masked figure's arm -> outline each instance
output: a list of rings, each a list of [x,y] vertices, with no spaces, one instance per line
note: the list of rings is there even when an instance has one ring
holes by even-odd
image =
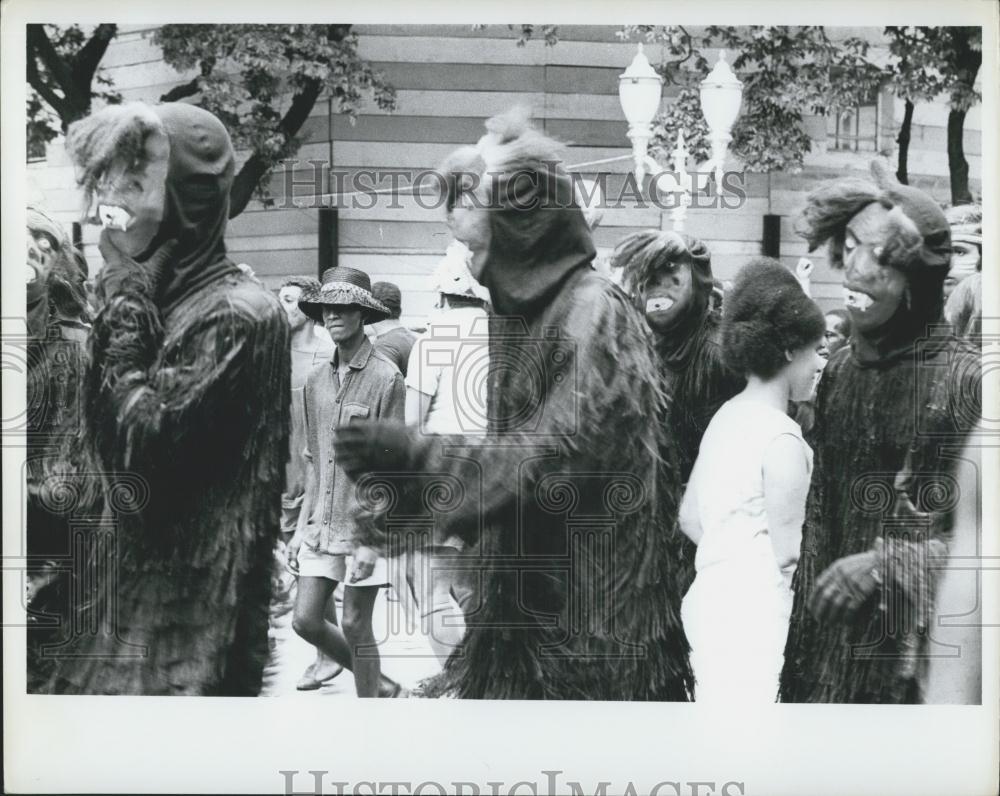
[[[421,514],[436,502],[447,507],[435,512],[434,536],[438,543],[455,533],[472,542],[483,522],[524,502],[537,500],[536,491],[541,480],[549,473],[572,475],[574,471],[604,472],[611,480],[641,461],[647,465],[634,475],[645,481],[654,472],[658,445],[647,446],[653,438],[636,430],[650,428],[650,410],[662,401],[650,350],[638,318],[622,293],[603,291],[588,302],[576,301],[576,313],[566,321],[562,342],[552,345],[567,354],[557,377],[550,373],[538,423],[529,429],[479,437],[423,435],[404,426],[378,423],[337,430],[338,457],[348,471],[357,476],[362,490],[390,479],[396,513]],[[394,478],[389,473],[413,474]]]
[[[191,316],[179,319],[168,357],[160,355],[164,340],[160,318],[147,283],[135,278],[122,281],[95,322],[92,338],[92,367],[88,380],[86,410],[104,465],[130,470],[159,483],[170,482],[179,487],[200,478],[219,479],[245,455],[255,432],[280,432],[283,427],[257,428],[268,415],[262,406],[264,393],[274,393],[274,383],[287,383],[288,330],[278,307],[259,291],[238,291],[179,310]],[[287,395],[280,407],[287,408]]]

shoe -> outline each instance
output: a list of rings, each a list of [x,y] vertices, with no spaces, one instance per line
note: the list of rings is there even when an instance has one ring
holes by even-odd
[[[296,690],[301,691],[308,691],[319,690],[326,683],[334,679],[343,672],[343,666],[336,664],[336,669],[322,680],[318,679],[316,673],[316,661],[309,665],[296,685]]]
[[[405,688],[402,684],[397,682],[389,693],[381,694],[378,696],[381,698],[408,698],[412,695],[409,690]]]

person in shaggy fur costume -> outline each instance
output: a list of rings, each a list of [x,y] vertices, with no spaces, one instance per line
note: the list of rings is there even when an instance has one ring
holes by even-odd
[[[819,383],[815,425],[809,440],[815,452],[815,468],[794,587],[795,600],[779,694],[784,702],[911,703],[920,701],[928,648],[928,620],[933,608],[935,562],[945,555],[959,493],[953,474],[953,456],[981,415],[981,368],[977,352],[942,323],[943,284],[948,273],[952,247],[947,219],[930,196],[895,181],[881,162],[872,167],[874,182],[852,178],[826,183],[809,194],[800,229],[812,250],[828,240],[831,263],[844,273],[844,297],[853,328],[850,344],[832,355]]]
[[[687,482],[707,425],[720,406],[745,386],[745,379],[731,370],[723,360],[720,327],[721,312],[712,309],[711,296],[714,286],[709,249],[702,241],[671,231],[646,230],[630,235],[618,244],[612,257],[611,269],[622,269],[624,286],[644,314],[653,334],[665,390],[669,400],[669,412],[666,422],[668,433],[677,443],[683,482]]]
[[[80,385],[85,362],[85,348],[90,312],[85,288],[86,264],[64,227],[39,207],[28,207],[26,221],[27,376],[26,483],[26,549],[28,558],[27,667],[28,692],[40,690],[51,672],[54,655],[69,631],[69,602],[71,590],[66,564],[72,559],[70,517],[79,506],[61,488],[60,472],[73,457],[74,445],[78,442]]]
[[[92,471],[102,473],[103,528],[111,537],[95,548],[95,593],[80,619],[98,630],[75,639],[74,656],[59,658],[49,689],[64,693],[183,695],[256,695],[266,658],[270,572],[288,444],[289,366],[288,322],[276,298],[228,260],[224,242],[235,156],[228,132],[215,116],[192,105],[128,103],[103,109],[70,126],[66,143],[88,201],[103,226],[99,247],[105,262],[96,290],[100,304],[90,336],[88,368],[84,377],[83,430]],[[121,478],[134,485],[133,499],[125,506],[119,488]]]
[[[452,213],[451,231],[474,252],[469,270],[489,291],[495,316],[490,330],[486,436],[426,435],[400,425],[354,425],[338,430],[337,452],[375,509],[391,502],[387,528],[421,519],[438,545],[455,532],[469,546],[480,544],[477,570],[479,603],[466,616],[467,635],[440,675],[424,685],[424,694],[487,699],[689,700],[693,683],[681,624],[672,542],[663,528],[675,528],[679,493],[676,462],[666,463],[673,479],[659,479],[662,427],[651,420],[664,411],[655,357],[642,317],[623,292],[591,267],[596,249],[555,144],[516,114],[491,119],[475,153],[466,151],[472,173],[448,186],[459,194]]]

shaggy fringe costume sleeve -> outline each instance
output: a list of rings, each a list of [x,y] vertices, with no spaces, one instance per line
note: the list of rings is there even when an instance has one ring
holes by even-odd
[[[443,673],[426,687],[429,694],[448,693],[467,698],[539,698],[688,700],[693,686],[679,613],[677,506],[680,492],[675,461],[663,462],[660,418],[665,408],[653,352],[639,316],[621,291],[587,272],[574,291],[531,327],[530,340],[493,336],[491,343],[491,434],[486,437],[413,438],[415,469],[441,481],[456,499],[434,516],[434,539],[440,543],[454,533],[482,550],[482,604],[469,618],[463,655],[453,655]],[[529,345],[546,353],[545,388],[541,395],[531,393],[532,369],[523,365]],[[539,346],[543,328],[559,328],[562,333]],[[518,420],[530,412],[525,406],[538,410],[537,422]],[[409,493],[410,509],[417,508],[415,493]]]

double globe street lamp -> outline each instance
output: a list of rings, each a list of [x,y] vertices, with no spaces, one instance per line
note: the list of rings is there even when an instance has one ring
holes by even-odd
[[[661,104],[663,79],[651,65],[640,42],[635,58],[619,79],[619,96],[622,108],[629,125],[628,137],[631,141],[635,175],[640,185],[647,174],[654,176],[658,188],[679,195],[680,200],[671,212],[675,231],[683,231],[686,212],[696,187],[694,176],[687,171],[688,152],[685,144],[683,130],[679,130],[676,147],[671,153],[674,173],[664,173],[664,169],[647,151],[652,135],[652,122]],[[700,88],[701,110],[708,126],[712,153],[710,158],[704,165],[704,170],[714,172],[717,193],[721,193],[725,157],[732,138],[731,131],[741,107],[743,86],[727,63],[725,51],[721,50],[714,68],[702,82]]]

